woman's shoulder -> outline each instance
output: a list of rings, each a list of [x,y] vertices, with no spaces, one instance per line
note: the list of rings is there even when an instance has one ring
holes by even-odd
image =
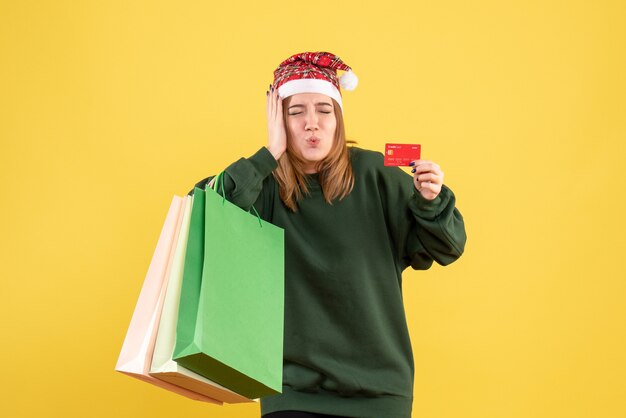
[[[370,150],[353,146],[350,147],[350,155],[352,164],[354,168],[361,167],[383,167],[384,158],[383,154],[377,151]]]
[[[404,183],[408,182],[412,185],[412,177],[398,167],[390,166],[385,166],[384,161],[384,154],[381,152],[352,146],[350,149],[350,157],[353,170],[357,178],[373,176],[385,182],[394,182]]]

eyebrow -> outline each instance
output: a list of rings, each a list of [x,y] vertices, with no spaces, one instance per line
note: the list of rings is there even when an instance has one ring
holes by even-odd
[[[320,103],[316,103],[315,106],[332,106],[333,105],[327,102],[318,102]],[[306,106],[302,104],[297,104],[289,106],[289,109],[299,107],[299,108],[303,108]]]

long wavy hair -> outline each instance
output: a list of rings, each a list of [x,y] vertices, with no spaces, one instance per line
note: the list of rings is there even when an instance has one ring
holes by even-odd
[[[355,142],[346,140],[344,121],[341,109],[337,102],[332,98],[336,124],[336,130],[333,144],[327,157],[318,162],[316,166],[325,201],[330,205],[336,199],[341,200],[351,192],[354,186],[354,178],[347,144]],[[274,177],[278,183],[281,201],[292,211],[296,213],[298,202],[309,193],[306,175],[304,171],[304,161],[293,148],[289,130],[286,125],[287,137],[287,151],[278,159],[278,166],[273,173]],[[291,97],[287,97],[283,103],[283,110],[284,120],[287,121],[287,111]]]

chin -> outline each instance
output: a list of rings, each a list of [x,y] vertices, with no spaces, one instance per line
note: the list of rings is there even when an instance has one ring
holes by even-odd
[[[321,161],[325,159],[328,154],[327,152],[326,154],[320,153],[305,153],[304,155],[303,153],[303,158],[307,161],[316,163]]]

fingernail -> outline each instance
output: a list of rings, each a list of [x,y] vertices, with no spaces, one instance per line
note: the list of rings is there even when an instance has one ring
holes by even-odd
[[[414,166],[415,164],[414,160],[413,162],[412,160],[409,165],[410,166]]]
[[[411,171],[411,173],[415,173],[416,172],[416,168],[413,168]]]
[[[269,94],[269,91],[266,91],[266,96],[270,95]]]

